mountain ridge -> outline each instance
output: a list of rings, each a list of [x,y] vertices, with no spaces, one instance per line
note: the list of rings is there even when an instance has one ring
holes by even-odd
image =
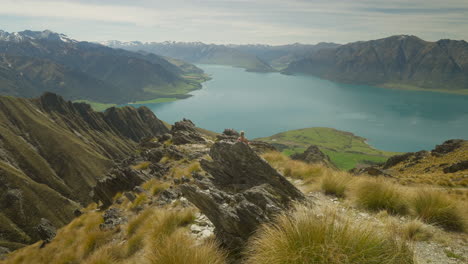
[[[395,88],[416,88],[430,90],[452,91],[468,89],[468,43],[463,40],[441,40],[434,42],[425,41],[415,36],[401,35],[396,35],[391,37],[368,41],[362,41],[350,43],[332,49],[320,50],[308,57],[291,63],[283,72],[287,74],[309,74],[335,81],[347,83],[371,85]]]
[[[203,75],[200,70],[194,66],[182,68],[155,54],[144,54],[110,48],[99,44],[72,40],[64,35],[48,31],[25,31],[14,33],[9,33],[2,31],[0,35],[0,52],[3,58],[13,56],[26,62],[20,65],[0,61],[0,68],[3,68],[2,76],[10,77],[7,83],[10,88],[2,90],[2,94],[17,95],[28,97],[35,97],[46,91],[51,91],[60,93],[68,99],[83,99],[105,103],[122,103],[166,97],[186,97],[189,91],[201,88],[200,81],[186,78],[187,74]],[[17,86],[12,86],[17,78],[21,79],[24,75],[22,67],[29,59],[37,64],[34,68],[34,63],[29,64],[28,73],[41,71],[45,75],[36,80],[32,78],[16,82]],[[56,64],[56,66],[48,67],[48,71],[43,70],[42,66]],[[36,86],[36,92],[30,92],[30,86]],[[43,85],[49,81],[56,82],[52,84]],[[20,85],[30,83],[26,88]],[[12,94],[12,90],[16,90],[16,94]],[[69,87],[68,82],[72,83]]]

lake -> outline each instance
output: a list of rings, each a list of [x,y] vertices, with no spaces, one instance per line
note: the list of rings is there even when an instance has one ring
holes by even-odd
[[[330,127],[351,132],[368,139],[368,143],[381,150],[406,152],[411,151],[428,150],[448,139],[457,138],[468,138],[468,96],[430,92],[398,90],[359,85],[340,84],[310,76],[289,76],[276,73],[257,73],[247,72],[242,69],[225,66],[209,65],[196,65],[212,76],[212,80],[204,83],[203,89],[192,92],[190,98],[173,102],[154,104],[145,104],[161,119],[171,123],[186,118],[191,119],[197,126],[218,132],[222,132],[224,128],[232,128],[245,131],[248,138],[264,137],[288,130],[310,127]]]

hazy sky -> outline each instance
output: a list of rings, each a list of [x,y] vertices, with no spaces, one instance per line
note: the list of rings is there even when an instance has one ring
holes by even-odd
[[[315,43],[323,41],[342,43],[380,38],[398,34],[407,34],[416,35],[427,40],[437,40],[442,38],[461,39],[468,40],[468,0],[303,0],[152,0],[61,0],[0,0],[0,29],[10,32],[27,29],[40,30],[48,29],[65,34],[75,39],[92,41],[117,40],[163,41],[167,40],[184,41],[199,41],[213,43],[258,43],[281,44],[298,42],[305,43]]]

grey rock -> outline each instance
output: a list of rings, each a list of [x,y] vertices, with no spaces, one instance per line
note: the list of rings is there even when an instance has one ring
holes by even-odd
[[[437,145],[434,150],[431,151],[432,155],[443,154],[441,155],[449,153],[455,150],[460,147],[465,140],[459,139],[453,139],[445,141],[442,145]]]
[[[193,122],[187,119],[183,119],[183,120],[175,123],[171,130],[173,144],[178,145],[186,144],[203,143],[207,141],[200,135],[200,134],[196,129],[194,124],[193,123]]]
[[[56,235],[56,229],[50,221],[44,218],[41,218],[40,222],[35,228],[38,234],[40,239],[44,241],[45,244],[42,245],[44,245],[50,242]]]
[[[316,164],[316,163],[325,165],[330,167],[334,167],[329,157],[320,150],[317,146],[313,145],[311,145],[302,153],[298,153],[291,155],[291,158],[295,160],[299,160],[312,164]]]
[[[134,170],[129,167],[121,167],[117,166],[103,179],[98,182],[94,188],[93,186],[92,197],[97,204],[100,200],[102,203],[102,207],[105,208],[109,207],[113,203],[113,198],[118,192],[129,191],[135,187],[150,179],[151,177],[141,172]]]
[[[168,133],[166,133],[160,136],[158,136],[158,141],[162,143],[168,140],[172,139],[172,135]]]
[[[2,247],[0,247],[0,260],[3,260],[4,257],[11,252],[8,248]]]
[[[77,209],[75,211],[74,209],[74,213],[73,211],[75,217],[78,217],[82,215],[83,213],[82,214],[81,210]]]
[[[136,198],[135,194],[134,194],[131,192],[125,192],[124,195],[129,201],[133,202]]]
[[[202,160],[201,165],[204,170],[209,173],[208,177],[203,177],[199,175],[194,176],[195,184],[184,184],[180,187],[185,197],[192,203],[199,208],[201,212],[207,216],[216,228],[215,233],[219,240],[228,248],[234,250],[240,250],[259,225],[270,221],[280,212],[289,208],[292,201],[304,199],[304,195],[264,160],[257,155],[247,144],[222,141],[214,144],[209,152],[213,161]]]
[[[443,169],[444,173],[453,173],[458,171],[467,170],[468,170],[468,160],[466,160],[454,164],[448,167]]]
[[[103,216],[103,218],[104,222],[99,226],[101,230],[112,230],[116,228],[118,226],[127,222],[128,220],[123,214],[121,210],[116,208],[111,208],[107,210],[106,210]]]

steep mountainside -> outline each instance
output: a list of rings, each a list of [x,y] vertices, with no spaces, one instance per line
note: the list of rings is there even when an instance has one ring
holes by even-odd
[[[75,209],[92,201],[90,194],[97,181],[105,177],[107,171],[119,161],[134,153],[137,143],[141,138],[165,133],[169,131],[161,121],[157,119],[151,111],[144,107],[137,109],[131,107],[111,108],[104,112],[93,112],[88,104],[67,102],[55,94],[47,93],[37,99],[24,99],[0,96],[0,246],[16,247],[14,243],[24,244],[39,240],[37,229],[33,228],[38,224],[41,218],[46,218],[56,226],[62,226],[73,218]]]
[[[178,97],[192,90],[200,88],[200,83],[187,79],[183,75],[187,73],[187,69],[182,69],[160,56],[113,49],[102,45],[86,42],[80,42],[70,39],[63,35],[47,31],[42,32],[26,31],[15,33],[9,33],[0,31],[0,54],[5,54],[0,62],[0,68],[9,70],[0,72],[3,78],[8,79],[2,87],[9,86],[1,91],[9,95],[20,95],[24,97],[33,97],[45,91],[52,91],[57,92],[68,99],[84,99],[106,103],[121,103],[142,100],[147,100],[159,97]],[[30,89],[29,84],[35,86],[35,92]],[[189,73],[200,73],[196,66],[194,71]],[[17,93],[10,93],[13,89]]]
[[[166,42],[158,43],[154,42],[144,43],[136,41],[132,42],[109,41],[102,44],[104,44],[114,48],[120,48],[135,51],[144,51],[154,53],[159,55],[166,56],[194,63],[227,65],[244,68],[249,71],[264,72],[275,71],[272,67],[254,55],[240,51],[234,48],[223,45],[207,44],[197,42],[193,43],[177,42]]]
[[[416,88],[453,91],[468,89],[468,43],[464,41],[448,40],[440,40],[436,42],[428,42],[413,36],[407,36],[401,35],[376,40],[356,42],[340,46],[334,49],[326,49],[316,52],[309,57],[291,63],[284,72],[289,74],[300,73],[311,74],[323,78],[348,83],[372,85],[401,88]]]

